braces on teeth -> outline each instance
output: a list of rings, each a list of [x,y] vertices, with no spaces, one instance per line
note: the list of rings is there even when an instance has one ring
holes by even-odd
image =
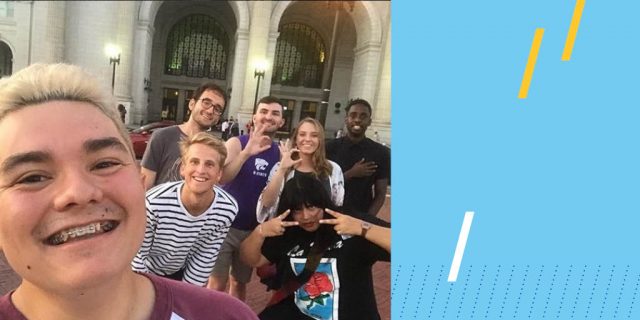
[[[86,235],[91,234],[102,231],[108,231],[113,229],[112,222],[107,222],[101,223],[96,223],[90,224],[86,226],[74,228],[67,231],[63,231],[51,237],[50,242],[55,245],[61,244],[69,240]]]

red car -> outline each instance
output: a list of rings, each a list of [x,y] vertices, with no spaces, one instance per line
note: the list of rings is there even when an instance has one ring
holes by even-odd
[[[129,132],[130,138],[132,142],[134,151],[136,158],[141,159],[145,151],[149,140],[151,136],[152,132],[158,129],[174,125],[177,123],[175,121],[165,120],[163,121],[150,123]]]

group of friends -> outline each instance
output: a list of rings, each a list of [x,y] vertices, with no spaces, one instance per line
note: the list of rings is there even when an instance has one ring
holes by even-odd
[[[0,196],[0,245],[10,265],[24,279],[17,289],[0,298],[0,319],[281,319],[379,319],[373,288],[371,268],[376,261],[389,261],[391,248],[390,224],[376,217],[384,202],[389,181],[389,149],[365,137],[365,131],[371,123],[371,105],[361,98],[349,102],[345,119],[346,136],[326,143],[322,124],[309,117],[298,122],[289,140],[275,142],[275,133],[284,123],[282,103],[270,95],[259,100],[249,133],[223,141],[206,131],[220,120],[227,104],[225,91],[211,81],[198,87],[189,103],[190,117],[185,123],[155,131],[138,167],[127,133],[111,95],[100,86],[99,81],[78,67],[64,64],[35,64],[0,82]],[[266,307],[257,315],[243,302],[254,267],[274,294]]]

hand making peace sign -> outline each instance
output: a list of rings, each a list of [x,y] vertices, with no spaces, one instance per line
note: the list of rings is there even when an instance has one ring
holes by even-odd
[[[289,214],[291,210],[286,210],[285,212],[267,221],[260,224],[258,228],[260,234],[264,237],[270,237],[279,236],[285,233],[285,227],[295,226],[299,225],[297,221],[283,221]]]
[[[322,224],[329,224],[334,225],[334,229],[338,235],[361,235],[362,221],[349,215],[343,214],[329,209],[325,209],[325,211],[336,219],[323,219],[319,221]]]

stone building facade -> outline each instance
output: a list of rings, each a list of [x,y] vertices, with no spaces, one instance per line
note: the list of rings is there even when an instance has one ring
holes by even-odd
[[[6,75],[36,62],[65,62],[80,65],[103,79],[105,86],[110,86],[114,75],[114,94],[119,102],[127,107],[127,123],[132,125],[165,118],[181,122],[188,116],[186,104],[193,89],[206,80],[215,81],[230,93],[225,117],[239,118],[242,126],[250,119],[256,97],[272,94],[286,100],[287,131],[303,117],[311,116],[321,120],[329,135],[343,126],[344,107],[352,98],[365,98],[373,105],[373,124],[369,131],[371,138],[376,130],[382,142],[390,143],[391,63],[390,2],[384,1],[63,1],[0,1],[0,74]],[[120,49],[119,63],[113,65],[105,53],[106,45],[114,45]],[[264,77],[256,77],[256,66],[259,61],[266,62]]]

